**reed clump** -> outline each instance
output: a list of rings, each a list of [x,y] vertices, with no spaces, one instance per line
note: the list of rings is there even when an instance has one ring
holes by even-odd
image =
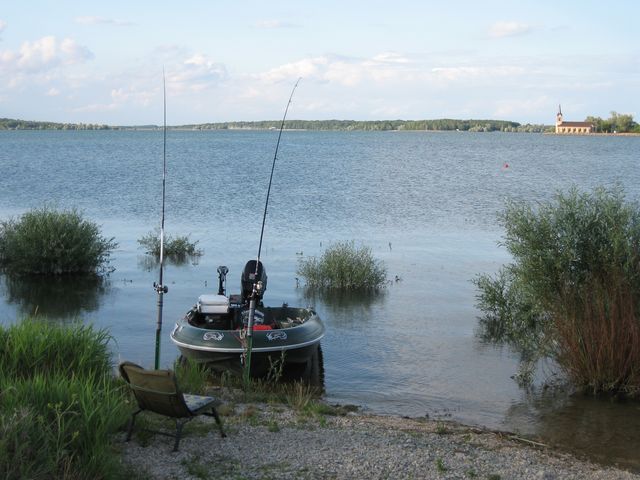
[[[370,248],[366,246],[356,247],[353,241],[349,242],[339,242],[329,246],[323,253],[320,258],[312,257],[299,259],[297,273],[306,280],[307,286],[313,289],[366,290],[374,290],[382,288],[385,284],[387,272],[384,263],[374,258]]]
[[[95,273],[106,269],[111,252],[118,246],[113,238],[109,239],[102,236],[98,225],[86,219],[75,209],[59,211],[46,206],[27,212],[18,218],[0,221],[0,267],[9,273],[22,274],[41,274],[50,275]]]
[[[588,193],[572,190],[534,208],[519,201],[508,204],[502,218],[506,231],[504,243],[515,262],[505,267],[494,277],[482,275],[474,280],[478,288],[478,306],[484,313],[481,323],[485,337],[511,343],[520,349],[529,362],[544,356],[553,358],[576,386],[598,393],[619,393],[640,396],[640,209],[637,205],[626,201],[622,190],[598,188]]]
[[[164,240],[164,248],[163,252],[165,257],[178,261],[184,260],[191,257],[198,257],[203,255],[203,251],[197,247],[198,241],[191,241],[188,235],[184,236],[179,236],[173,237],[169,235],[165,235]],[[138,242],[145,250],[147,254],[152,255],[154,258],[159,259],[161,246],[160,235],[160,231],[156,230],[148,233],[139,239]]]
[[[81,325],[60,326],[41,319],[26,319],[20,323],[0,330],[0,477],[8,479],[39,478],[117,478],[122,471],[112,450],[112,435],[126,423],[130,407],[122,382],[117,381],[113,375],[108,350],[109,335],[104,331]]]

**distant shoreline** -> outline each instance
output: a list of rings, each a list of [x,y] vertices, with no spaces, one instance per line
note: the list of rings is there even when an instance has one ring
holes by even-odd
[[[398,132],[402,131],[429,132],[471,132],[539,133],[553,135],[619,136],[640,136],[640,132],[572,134],[556,134],[554,126],[541,124],[521,124],[517,122],[502,120],[472,119],[444,119],[429,120],[371,120],[367,121],[347,120],[287,120],[284,124],[284,131],[377,131]],[[0,130],[119,130],[152,131],[162,130],[162,126],[150,124],[146,125],[130,125],[78,124],[32,121],[0,118]],[[239,131],[259,131],[280,130],[283,122],[274,120],[263,121],[242,121],[176,125],[166,126],[169,131],[205,131],[216,130]]]
[[[371,120],[367,121],[349,120],[287,120],[284,124],[285,130],[302,131],[454,131],[487,132],[499,131],[508,132],[530,132],[539,133],[550,130],[552,126],[540,124],[521,124],[517,122],[502,120],[480,119],[445,119],[428,120]],[[150,131],[163,129],[158,125],[124,125],[116,126],[100,124],[78,124],[32,121],[0,118],[0,130],[135,130]],[[178,125],[166,126],[171,130],[279,130],[282,124],[279,120],[266,120],[264,121],[245,121],[223,122]]]

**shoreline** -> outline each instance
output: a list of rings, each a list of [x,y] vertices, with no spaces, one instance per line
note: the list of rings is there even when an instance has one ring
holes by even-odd
[[[612,466],[601,465],[567,452],[512,434],[462,425],[455,422],[369,414],[344,410],[338,415],[305,413],[282,404],[236,403],[225,400],[220,409],[228,436],[220,439],[212,419],[200,416],[187,427],[178,452],[171,452],[173,439],[157,435],[142,441],[134,435],[130,444],[123,444],[122,462],[142,478],[163,479],[238,479],[321,479],[450,478],[515,479],[640,479],[640,473]]]

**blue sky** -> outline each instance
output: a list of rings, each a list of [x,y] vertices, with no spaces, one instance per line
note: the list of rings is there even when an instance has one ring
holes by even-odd
[[[384,119],[485,118],[513,120],[523,123],[553,123],[559,102],[567,120],[582,120],[588,115],[608,117],[612,110],[640,117],[640,3],[633,1],[604,2],[586,1],[469,1],[441,2],[397,0],[391,1],[195,1],[170,2],[132,1],[33,1],[4,3],[0,8],[0,117],[67,122],[107,123],[117,125],[162,123],[162,69],[166,70],[169,124],[281,118],[291,88],[298,77],[303,77],[289,113],[291,119]]]

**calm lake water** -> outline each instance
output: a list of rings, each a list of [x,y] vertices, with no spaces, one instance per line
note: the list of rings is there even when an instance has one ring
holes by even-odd
[[[470,280],[478,273],[493,273],[510,258],[498,244],[503,232],[495,220],[508,198],[542,201],[569,187],[623,186],[630,200],[640,200],[639,137],[562,137],[531,134],[400,132],[290,132],[283,134],[269,208],[262,257],[269,276],[265,303],[314,305],[328,327],[323,347],[326,395],[329,401],[362,404],[372,412],[444,418],[535,436],[602,460],[640,468],[637,453],[640,443],[640,405],[572,396],[562,389],[542,388],[554,368],[541,368],[534,388],[524,391],[511,378],[518,366],[518,354],[505,347],[485,344],[478,339],[474,288]],[[153,364],[157,296],[151,286],[158,276],[136,241],[160,224],[162,133],[154,131],[0,132],[0,219],[46,204],[78,208],[120,244],[111,261],[115,270],[104,283],[71,285],[55,281],[36,284],[0,277],[0,322],[9,323],[34,310],[65,321],[77,317],[110,330],[116,340],[113,358]],[[256,255],[263,207],[277,131],[234,131],[202,132],[168,131],[167,233],[191,236],[206,253],[196,264],[167,267],[161,363],[169,366],[179,353],[167,336],[174,323],[201,295],[215,289],[217,265],[229,266],[228,290],[239,291],[241,266]],[[309,298],[296,284],[296,267],[299,257],[321,254],[326,245],[345,239],[368,245],[386,264],[391,283],[383,294],[371,298],[335,297]]]

